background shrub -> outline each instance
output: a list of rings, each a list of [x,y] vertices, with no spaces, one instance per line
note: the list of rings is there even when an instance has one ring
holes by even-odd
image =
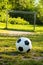
[[[26,25],[30,23],[28,22],[22,18],[20,17],[16,18],[9,18],[8,21],[10,24],[19,24]]]

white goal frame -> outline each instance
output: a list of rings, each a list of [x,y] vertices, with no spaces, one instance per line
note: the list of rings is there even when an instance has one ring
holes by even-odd
[[[8,17],[8,13],[11,12],[18,13],[25,14],[29,14],[27,15],[32,14],[34,15],[34,24],[33,29],[35,32],[36,22],[36,12],[34,11],[35,12],[23,11],[12,10],[8,10],[6,14],[6,27],[7,29]]]

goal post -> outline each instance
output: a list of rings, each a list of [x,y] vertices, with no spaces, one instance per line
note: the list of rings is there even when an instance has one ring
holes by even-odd
[[[6,14],[6,16],[7,16],[9,12],[12,12],[16,14],[23,14],[21,15],[25,14],[29,14],[27,15],[32,14],[34,15],[34,21],[33,30],[35,31],[36,19],[36,12],[34,11],[35,12],[23,11],[12,10],[8,10]],[[6,29],[7,27],[8,18],[6,17],[6,21],[7,19],[6,24]]]

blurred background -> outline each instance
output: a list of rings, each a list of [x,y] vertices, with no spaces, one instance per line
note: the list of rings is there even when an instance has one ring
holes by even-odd
[[[36,16],[36,20],[35,24],[39,26],[42,26],[43,24],[43,0],[0,0],[0,28],[6,28],[7,30],[7,26],[8,24],[8,28],[17,29],[17,26],[16,27],[17,24],[20,25],[30,25],[29,28],[32,29],[34,28],[32,27],[34,24],[34,14],[29,13],[31,14],[23,14],[23,12],[21,13],[15,13],[15,9],[17,11],[23,11],[28,12],[26,11],[31,12],[36,12],[37,13]],[[14,28],[14,24],[15,26],[16,28]],[[13,27],[12,25],[13,23]],[[18,29],[20,28],[18,25],[19,28]],[[12,10],[13,10],[13,11],[12,12]],[[28,30],[29,30],[29,29],[28,28]]]

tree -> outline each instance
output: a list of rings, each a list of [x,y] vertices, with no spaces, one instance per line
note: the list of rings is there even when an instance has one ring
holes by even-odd
[[[37,13],[37,23],[39,24],[43,24],[43,0],[40,0],[39,3],[35,9],[36,9]]]
[[[15,9],[18,10],[29,10],[34,8],[33,2],[34,3],[33,1],[35,0],[31,1],[33,0],[15,0]]]

